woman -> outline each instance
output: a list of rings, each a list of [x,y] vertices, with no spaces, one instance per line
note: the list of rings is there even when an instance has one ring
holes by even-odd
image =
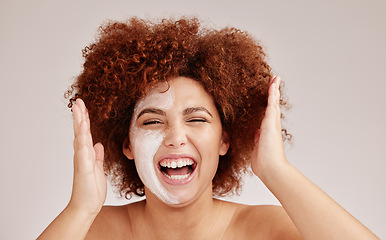
[[[261,47],[247,34],[235,29],[211,30],[201,28],[198,19],[164,20],[159,24],[133,18],[127,23],[112,22],[103,27],[96,42],[84,50],[84,69],[68,94],[74,117],[74,179],[73,192],[69,204],[41,235],[39,239],[314,239],[378,239],[373,234],[287,162],[283,149],[283,140],[287,135],[280,122],[280,105],[286,105],[280,98],[280,78],[272,76]],[[221,196],[239,191],[241,175],[249,166],[284,206],[249,206],[217,200],[212,196]],[[124,196],[132,194],[146,196],[146,200],[122,206],[103,206],[106,196],[106,184],[105,171]]]

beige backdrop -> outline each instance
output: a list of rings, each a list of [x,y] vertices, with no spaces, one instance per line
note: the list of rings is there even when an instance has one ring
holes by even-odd
[[[287,114],[285,125],[296,138],[291,146],[287,146],[287,156],[295,166],[380,237],[386,238],[385,148],[386,88],[386,30],[386,1],[380,0],[274,1],[270,0],[252,1],[243,0],[147,1],[109,1],[1,0],[0,5],[0,99],[1,103],[0,134],[1,173],[0,178],[1,190],[0,239],[34,239],[66,205],[71,194],[72,176],[72,118],[62,95],[72,79],[80,72],[82,62],[81,51],[94,37],[99,24],[106,19],[124,19],[130,16],[151,17],[165,17],[182,14],[199,16],[211,25],[219,27],[231,25],[248,31],[261,40],[266,49],[275,74],[282,76],[286,83],[287,95],[293,107]],[[278,204],[257,178],[247,178],[243,194],[232,200],[250,204]],[[106,204],[125,204],[127,201],[117,200],[110,191]]]

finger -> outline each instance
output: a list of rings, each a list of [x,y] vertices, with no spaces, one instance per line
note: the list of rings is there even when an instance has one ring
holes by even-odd
[[[281,77],[279,76],[277,76],[274,81],[276,85],[276,90],[277,102],[278,106],[280,102],[280,91]]]
[[[77,133],[80,129],[80,127],[85,118],[85,107],[84,103],[80,98],[76,99],[75,104],[73,104],[72,108],[74,120],[74,129],[76,132]]]
[[[72,105],[73,121],[73,126],[74,134],[75,134],[79,131],[79,127],[81,123],[82,119],[81,109],[80,109],[79,105],[76,104],[76,102]]]
[[[269,87],[268,99],[267,108],[272,107],[276,108],[279,107],[280,94],[279,89],[280,84],[281,80],[280,77],[277,77],[273,78],[270,86]]]
[[[276,77],[272,79],[272,81],[269,90],[268,102],[263,122],[269,122],[265,124],[273,123],[276,124],[272,127],[281,128],[280,118],[281,114],[280,107],[280,93],[279,88],[281,80],[280,77]]]
[[[254,140],[255,144],[256,143],[259,141],[261,132],[261,129],[257,129],[255,133]]]
[[[85,129],[84,129],[87,136],[86,140],[87,142],[87,144],[90,148],[93,147],[93,142],[91,134],[90,125],[90,119],[88,111],[83,101],[84,110],[83,113],[83,119],[85,123]]]
[[[278,106],[280,98],[280,94],[279,87],[280,87],[281,79],[279,76],[275,76],[272,80],[271,84],[269,88],[269,92],[268,105],[273,105]]]
[[[92,147],[93,149],[93,144],[90,129],[90,122],[86,107],[84,103],[81,99],[77,98],[76,103],[73,107],[74,115],[74,150],[78,150],[82,148],[88,148],[89,151],[93,152]]]
[[[277,79],[277,76],[273,76],[269,81],[269,87],[275,79],[276,77]]]
[[[84,139],[87,141],[87,144],[91,144],[90,146],[92,147],[92,142],[90,142],[91,138],[90,139],[88,135],[90,134],[90,122],[88,112],[86,107],[85,104],[82,99],[77,99],[77,104],[78,104],[81,111],[81,117],[82,121],[80,127],[81,127],[80,129],[82,134],[85,134],[85,136],[88,136]]]
[[[99,142],[94,145],[95,156],[95,160],[98,167],[102,170],[103,170],[104,154],[104,149],[103,145]]]
[[[87,109],[83,100],[78,98],[77,100],[77,104],[79,104],[81,111],[82,116],[81,114],[82,119],[85,123],[85,124],[89,126],[90,121],[89,120],[88,110]]]

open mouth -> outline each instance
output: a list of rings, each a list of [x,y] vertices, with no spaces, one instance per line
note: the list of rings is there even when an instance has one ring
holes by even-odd
[[[191,158],[179,158],[177,159],[163,159],[159,164],[161,173],[166,177],[171,180],[184,180],[188,178],[194,171],[197,165]]]

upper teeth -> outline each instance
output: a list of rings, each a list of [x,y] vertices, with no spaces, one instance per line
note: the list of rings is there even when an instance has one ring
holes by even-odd
[[[194,161],[190,159],[178,159],[178,161],[164,161],[160,162],[160,164],[162,167],[173,168],[179,168],[190,165],[193,165]]]

